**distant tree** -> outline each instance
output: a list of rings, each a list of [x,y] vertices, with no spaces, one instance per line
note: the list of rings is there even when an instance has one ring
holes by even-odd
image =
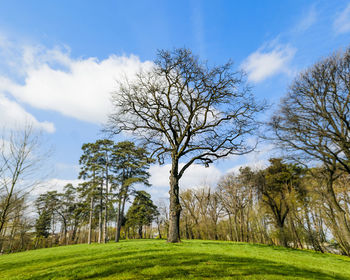
[[[114,154],[115,144],[112,140],[106,139],[96,140],[96,144],[98,149],[97,158],[98,156],[98,163],[102,173],[103,184],[105,188],[104,189],[104,196],[103,194],[104,202],[104,211],[103,216],[104,214],[103,225],[103,242],[106,243],[108,238],[108,229],[107,224],[108,226],[109,200],[111,184],[111,181],[113,181],[112,169],[114,168],[113,165],[115,162],[113,152]],[[102,206],[102,201],[101,204]]]
[[[35,223],[36,238],[35,247],[36,249],[39,243],[39,242],[42,237],[47,238],[50,234],[50,229],[52,232],[52,239],[53,239],[55,219],[54,213],[58,202],[57,195],[57,191],[50,191],[41,195],[35,200],[35,204],[37,211],[38,217]]]
[[[51,237],[51,247],[54,243],[54,236],[57,224],[59,222],[57,218],[58,211],[59,205],[60,207],[59,193],[56,191],[48,191],[48,192],[38,195],[40,196],[36,199],[35,203],[39,217],[40,219],[41,214],[45,212],[49,215],[50,219]]]
[[[36,219],[35,228],[36,236],[38,237],[42,237],[46,238],[48,237],[50,233],[49,231],[51,227],[51,214],[48,210],[44,209],[43,210],[40,214],[37,220]]]
[[[238,174],[230,173],[221,178],[218,184],[218,192],[224,211],[228,217],[229,221],[229,225],[230,239],[233,240],[243,242],[248,241],[249,235],[248,233],[249,229],[248,225],[249,213],[251,210],[252,205],[254,201],[253,197],[254,193],[252,181],[247,178],[247,171],[251,172],[250,168],[241,168]]]
[[[179,200],[179,181],[189,166],[196,162],[201,162],[207,166],[215,160],[232,154],[239,155],[252,151],[254,147],[249,146],[245,138],[257,129],[256,113],[261,112],[265,106],[257,104],[245,83],[243,73],[232,71],[232,62],[216,67],[209,67],[207,63],[202,62],[187,49],[176,49],[172,51],[159,51],[152,70],[139,72],[135,80],[121,82],[119,89],[112,96],[115,112],[110,115],[107,130],[116,134],[122,131],[131,133],[145,144],[151,146],[153,150],[152,156],[156,156],[160,164],[167,158],[171,158],[170,181],[170,220],[168,242],[180,242],[179,227],[181,208]]]
[[[134,200],[131,206],[128,210],[126,217],[127,222],[127,226],[138,227],[139,238],[142,239],[143,225],[150,225],[154,219],[158,216],[157,206],[153,204],[150,194],[144,191],[136,191]]]
[[[64,188],[64,192],[57,194],[58,203],[56,205],[55,211],[59,216],[62,223],[63,235],[63,241],[66,246],[68,244],[68,240],[67,235],[68,227],[73,224],[73,233],[76,229],[77,223],[79,220],[79,215],[81,212],[79,208],[81,205],[76,199],[76,190],[72,184],[67,184]]]
[[[15,198],[20,199],[27,193],[37,186],[42,178],[38,172],[42,166],[43,153],[40,144],[40,133],[36,132],[31,125],[26,125],[23,130],[13,131],[3,131],[2,137],[0,140],[0,189],[2,202],[0,205],[0,236],[2,236],[4,230],[9,220],[10,214],[17,203]],[[1,238],[0,240],[0,249],[2,245]]]
[[[80,196],[79,187],[75,187],[71,184],[67,184],[64,188],[64,193],[61,194],[62,203],[64,207],[62,208],[64,209],[63,213],[66,213],[67,219],[67,223],[71,228],[72,233],[71,236],[71,241],[76,241],[77,233],[78,230],[82,225],[87,215],[88,208],[84,200]]]
[[[118,205],[117,206],[117,221],[115,241],[118,242],[120,238],[120,233],[124,216],[125,205],[135,184],[140,184],[149,185],[148,181],[149,175],[148,170],[149,166],[152,161],[149,157],[149,154],[146,149],[138,147],[132,142],[127,141],[117,143],[114,147],[113,156],[114,159],[113,170],[116,181],[119,185],[119,190],[117,196]]]
[[[84,181],[78,189],[82,198],[85,198],[85,204],[89,205],[89,215],[88,238],[88,244],[91,244],[92,240],[92,226],[94,209],[95,209],[94,205],[98,195],[99,194],[98,189],[99,182],[98,177],[98,165],[96,157],[95,158],[96,148],[93,143],[87,143],[82,145],[82,149],[83,153],[79,160],[80,168],[79,179],[83,179]],[[100,232],[102,227],[99,227]]]
[[[275,225],[278,230],[278,237],[281,245],[288,247],[288,240],[286,235],[285,224],[286,219],[291,209],[291,201],[293,198],[293,194],[300,193],[303,191],[301,184],[301,180],[303,172],[302,168],[294,164],[283,163],[283,160],[278,158],[273,158],[269,160],[270,162],[270,166],[263,170],[257,172],[257,177],[256,186],[261,194],[263,203],[265,203],[269,208],[275,223]]]
[[[110,170],[112,167],[112,153],[114,145],[113,141],[106,139],[98,140],[93,143],[87,143],[82,146],[83,154],[80,159],[81,170],[79,178],[86,180],[82,185],[80,190],[83,196],[90,199],[90,215],[89,228],[88,243],[91,243],[91,229],[94,204],[96,199],[98,200],[99,218],[98,226],[99,230],[98,241],[99,243],[107,241],[108,205],[109,190],[111,177]],[[103,216],[103,210],[105,211]]]

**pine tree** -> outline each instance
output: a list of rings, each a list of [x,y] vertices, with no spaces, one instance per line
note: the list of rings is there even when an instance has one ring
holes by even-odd
[[[137,227],[138,229],[139,238],[142,239],[142,231],[144,225],[150,225],[159,213],[158,214],[157,206],[153,204],[150,194],[144,191],[137,191],[133,202],[127,213],[126,218],[127,222],[127,226],[132,227]]]

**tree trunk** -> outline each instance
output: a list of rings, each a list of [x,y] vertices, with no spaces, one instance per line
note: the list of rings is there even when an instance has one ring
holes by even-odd
[[[142,239],[143,228],[142,225],[139,225],[138,232],[140,240],[141,239]]]
[[[118,204],[118,212],[117,214],[116,229],[115,242],[119,242],[120,237],[120,233],[118,229],[120,228],[121,222],[121,199]]]
[[[157,226],[159,239],[163,239],[162,238],[160,227],[160,223],[158,215],[156,221],[157,222]]]
[[[170,214],[169,229],[168,238],[167,236],[167,241],[171,243],[175,243],[180,242],[180,230],[179,232],[180,219],[181,207],[179,199],[179,178],[180,180],[178,173],[178,161],[174,160],[173,159],[172,168],[170,172],[170,192],[169,190],[170,198],[170,210],[169,208]]]
[[[106,163],[106,191],[105,203],[104,216],[104,225],[103,238],[103,242],[106,243],[107,243],[108,239],[108,205],[108,166]]]
[[[8,213],[10,206],[13,193],[15,185],[20,174],[18,170],[16,168],[16,172],[14,173],[12,181],[10,190],[7,196],[4,204],[2,208],[2,211],[0,219],[0,234],[2,233],[4,226],[6,222]]]
[[[116,229],[116,233],[115,242],[119,242],[120,238],[120,233],[122,224],[122,220],[124,216],[125,202],[126,202],[127,194],[127,189],[125,193],[125,194],[122,199],[121,203],[119,203],[118,208],[117,225]]]
[[[101,183],[100,190],[100,200],[99,217],[99,228],[98,239],[98,243],[101,243],[102,241],[102,235],[103,227],[102,220],[103,204],[103,186]]]
[[[286,236],[284,224],[279,223],[278,226],[279,236],[279,240],[280,246],[288,247],[287,237]]]
[[[91,244],[92,230],[92,224],[93,208],[93,197],[91,197],[90,204],[89,222],[89,226],[88,239],[88,244]]]
[[[67,224],[68,223],[64,222],[64,244],[67,245],[68,245],[67,230]]]
[[[228,215],[229,219],[228,221],[229,227],[229,231],[230,241],[233,241],[234,240],[233,235],[232,224],[232,220],[230,212],[227,210]]]

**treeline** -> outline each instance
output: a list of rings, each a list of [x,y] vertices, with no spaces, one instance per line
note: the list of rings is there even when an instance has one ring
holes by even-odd
[[[149,226],[158,212],[148,193],[135,190],[141,186],[149,186],[148,180],[149,176],[149,165],[153,162],[145,148],[138,147],[132,142],[127,141],[116,143],[111,140],[105,139],[83,145],[80,161],[81,170],[79,176],[82,181],[77,187],[67,183],[62,192],[49,191],[39,195],[34,202],[30,203],[32,188],[29,188],[27,180],[35,173],[36,169],[37,158],[33,157],[35,153],[33,144],[38,142],[31,128],[23,133],[22,138],[18,137],[10,142],[6,142],[7,148],[11,153],[3,153],[3,164],[4,162],[2,181],[3,192],[0,205],[0,249],[2,253],[69,244],[98,242],[105,243],[112,240],[119,241],[122,227],[127,223],[128,228],[127,235],[132,237],[137,235],[142,236],[142,228]],[[132,197],[136,198],[127,213],[125,213],[126,205]]]
[[[64,192],[51,191],[40,195],[35,202],[38,214],[35,224],[35,230],[32,234],[32,240],[27,245],[31,248],[42,248],[63,245],[85,243],[105,243],[111,241],[118,241],[122,233],[122,238],[149,238],[153,237],[152,221],[158,217],[159,213],[150,196],[147,192],[134,190],[129,194],[134,196],[133,201],[126,214],[121,213],[121,226],[118,222],[119,208],[119,202],[109,199],[110,204],[107,208],[107,214],[108,220],[102,222],[100,218],[101,209],[101,205],[97,204],[91,208],[90,201],[85,199],[81,192],[81,187],[76,188],[68,183],[64,188]],[[106,205],[102,205],[102,212],[104,212]]]
[[[270,159],[270,164],[267,168],[260,170],[253,170],[249,167],[241,168],[238,174],[228,174],[222,178],[216,189],[204,188],[186,190],[180,194],[182,208],[181,233],[184,238],[190,238],[237,241],[278,245],[295,248],[317,250],[315,251],[338,253],[349,255],[349,243],[345,238],[344,225],[332,203],[329,199],[332,194],[343,211],[347,224],[350,220],[350,194],[348,190],[349,176],[340,170],[333,187],[334,193],[330,194],[328,189],[324,168],[315,168],[307,169],[294,164],[286,163],[281,159]]]
[[[299,165],[290,163],[278,158],[270,159],[270,166],[260,170],[254,170],[248,167],[242,168],[236,173],[230,173],[222,177],[216,188],[202,187],[185,190],[180,193],[182,211],[180,228],[182,239],[207,239],[268,244],[349,255],[349,244],[344,237],[343,225],[329,199],[330,195],[324,167],[314,168],[306,168]],[[127,201],[133,196],[133,201],[126,214],[120,212],[121,217],[119,219],[119,209],[123,208],[123,193],[109,191],[109,198],[104,197],[100,205],[100,184],[92,195],[94,203],[91,203],[91,197],[86,195],[87,181],[77,187],[67,183],[62,192],[50,191],[40,195],[35,202],[37,218],[28,220],[24,200],[18,200],[12,211],[13,218],[5,226],[2,242],[3,252],[11,252],[39,248],[71,244],[114,241],[118,238],[166,238],[169,225],[169,213],[165,203],[157,208],[152,201],[148,192],[131,189],[127,192]],[[339,169],[337,174],[337,178],[333,183],[334,197],[344,211],[348,223],[350,215],[350,194],[348,190],[348,175]],[[107,215],[102,215],[107,207]],[[108,219],[105,224],[104,216]],[[121,220],[120,227],[117,220]],[[107,195],[105,190],[103,196]]]

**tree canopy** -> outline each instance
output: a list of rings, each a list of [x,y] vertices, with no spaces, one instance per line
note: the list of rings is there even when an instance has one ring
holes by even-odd
[[[111,133],[129,132],[153,151],[151,155],[156,157],[161,164],[166,158],[171,159],[172,164],[170,178],[170,200],[171,220],[168,241],[173,242],[179,242],[179,220],[181,209],[179,201],[179,181],[188,167],[195,162],[203,163],[207,166],[217,159],[233,154],[244,154],[254,150],[254,145],[250,146],[246,140],[259,127],[256,118],[256,114],[264,109],[264,104],[258,104],[245,82],[243,73],[239,71],[233,71],[231,62],[218,66],[211,67],[205,62],[200,61],[189,49],[176,49],[172,51],[162,50],[158,52],[153,69],[140,71],[134,80],[120,81],[119,88],[112,96],[114,111],[109,117],[107,128]],[[180,161],[184,162],[180,168]]]

